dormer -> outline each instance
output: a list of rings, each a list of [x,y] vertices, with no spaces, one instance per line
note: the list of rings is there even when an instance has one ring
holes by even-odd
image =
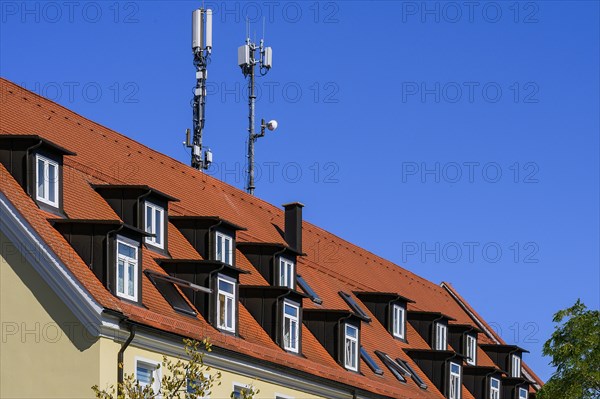
[[[302,354],[302,300],[306,296],[298,292],[285,287],[251,286],[240,286],[240,298],[241,302],[261,326],[282,349],[288,352],[298,354]]]
[[[236,241],[236,235],[237,231],[246,229],[228,221],[216,216],[172,216],[169,219],[179,230],[201,256],[205,260],[219,261],[232,266],[236,265],[235,257],[237,244]]]
[[[411,325],[431,347],[434,350],[444,351],[448,350],[448,322],[455,319],[438,312],[416,311],[407,311],[407,317],[408,321]]]
[[[355,292],[355,294],[367,307],[376,318],[388,331],[393,337],[407,343],[406,327],[407,317],[407,304],[414,301],[395,293],[371,292]]]
[[[303,322],[321,344],[340,365],[350,371],[360,373],[360,364],[359,360],[360,352],[360,339],[361,319],[353,312],[342,310],[314,309],[304,309],[303,316]]]
[[[138,304],[142,304],[142,266],[141,245],[146,233],[136,228],[114,220],[91,220],[55,219],[50,221],[101,282],[112,294],[121,299]]]
[[[297,270],[296,266],[297,258],[300,254],[286,245],[278,243],[264,243],[240,242],[237,247],[259,272],[272,286],[285,287],[295,290],[297,290],[296,274]]]
[[[93,185],[93,187],[111,207],[123,222],[144,231],[148,234],[144,241],[145,246],[160,253],[168,254],[168,203],[178,201],[177,199],[145,185]]]
[[[249,242],[239,243],[239,248],[253,265],[272,286],[286,287],[297,291],[297,257],[304,255],[302,252],[302,209],[304,205],[297,202],[282,205],[285,208],[284,215],[285,224],[283,234],[286,243],[257,243]]]
[[[467,324],[449,324],[448,329],[448,336],[449,344],[458,352],[465,356],[465,360],[468,365],[477,365],[477,346],[479,329]]]
[[[499,369],[492,367],[470,366],[468,365],[463,367],[463,378],[465,387],[469,390],[475,398],[492,399],[500,399],[502,392],[502,373]]]
[[[221,261],[205,260],[160,259],[156,261],[171,276],[189,283],[189,287],[179,286],[181,290],[205,319],[216,328],[223,332],[238,335],[239,331],[239,313],[238,309],[239,297],[239,275],[244,271]],[[194,288],[197,287],[209,288],[210,292]]]
[[[507,373],[510,377],[517,378],[522,378],[522,353],[529,353],[528,351],[517,346],[513,345],[486,344],[480,346],[497,366],[499,368]]]
[[[530,399],[529,390],[530,386],[530,382],[523,378],[518,378],[509,377],[502,379],[502,392],[503,394],[502,399]]]
[[[462,399],[463,372],[463,357],[455,352],[446,350],[433,350],[411,349],[405,351],[438,389],[448,399]]]
[[[34,200],[40,208],[58,215],[63,215],[63,183],[64,179],[63,164],[64,155],[74,155],[76,154],[36,135],[0,135],[0,162],[23,188]]]

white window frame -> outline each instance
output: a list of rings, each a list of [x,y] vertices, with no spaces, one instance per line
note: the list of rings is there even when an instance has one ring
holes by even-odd
[[[359,345],[359,330],[356,326],[349,324],[344,324],[344,364],[346,369],[353,371],[358,371],[358,360],[360,348]],[[354,359],[349,358],[348,353],[348,344],[353,345],[355,350],[354,351]],[[348,334],[349,329],[356,331],[356,337],[353,337]]]
[[[405,308],[402,306],[394,303],[393,308],[392,316],[393,328],[393,335],[398,338],[405,339]]]
[[[152,373],[152,377],[154,380],[152,384],[152,388],[156,396],[160,391],[162,375],[160,367],[160,362],[144,358],[139,357],[135,357],[135,375],[136,381],[139,381],[138,374],[138,367],[140,364],[144,367],[151,369],[153,369]],[[142,389],[145,385],[140,384],[140,386]]]
[[[35,169],[36,177],[36,184],[35,188],[36,192],[36,200],[57,208],[59,207],[59,196],[60,198],[59,187],[60,171],[58,162],[36,153]],[[50,165],[54,166],[56,170],[55,182],[50,182],[49,175],[49,167]],[[38,165],[40,161],[44,163],[44,177],[39,176],[39,167]],[[39,188],[40,182],[40,178],[44,178],[43,185],[45,196],[41,196]],[[55,198],[54,201],[49,198],[50,188],[51,183],[54,187]]]
[[[216,260],[233,266],[233,237],[218,231],[215,231],[215,256]],[[221,237],[221,242],[224,248],[219,248],[218,242]],[[226,258],[225,253],[227,252],[229,256],[229,262],[226,262]],[[230,242],[227,246],[226,242]]]
[[[528,395],[529,393],[527,389],[523,388],[519,388],[519,395],[518,399],[528,399]]]
[[[499,379],[495,378],[491,377],[493,378],[490,378],[490,384],[489,399],[500,399],[500,395],[501,383]],[[494,387],[494,386],[494,382],[496,382],[498,386]]]
[[[115,288],[117,296],[134,301],[138,301],[138,291],[139,261],[140,254],[139,253],[139,247],[138,243],[125,237],[117,236],[115,252],[115,267],[116,269],[115,274],[116,278],[115,283]],[[119,245],[121,244],[133,248],[135,251],[135,259],[119,253]],[[133,295],[128,295],[128,281],[130,276],[128,263],[132,263],[134,265],[132,282],[133,286]],[[119,284],[118,284],[120,275],[119,268],[119,262],[124,261],[123,276],[123,292],[119,292]]]
[[[186,380],[186,392],[185,390],[186,395],[191,395],[193,394],[189,392],[190,383],[192,380],[188,377]],[[196,396],[197,399],[210,399],[210,396],[212,392],[209,392],[205,395],[207,396]],[[210,374],[204,373],[203,374],[205,378],[206,379],[210,378]]]
[[[279,285],[287,287],[294,290],[295,263],[295,262],[283,257],[279,257],[279,272],[278,276],[279,280]]]
[[[477,349],[477,340],[474,336],[470,335],[466,335],[465,337],[466,355],[466,363],[470,365],[476,365]]]
[[[438,350],[447,350],[447,327],[446,325],[442,323],[436,322],[435,325],[435,349]]]
[[[250,384],[244,384],[237,382],[233,382],[232,385],[232,393],[236,391],[236,389],[246,390],[252,387],[251,386]]]
[[[449,362],[449,370],[448,393],[448,399],[461,399],[462,391],[461,371],[461,367],[459,363]],[[453,371],[453,366],[455,366],[458,368],[458,372]]]
[[[221,330],[235,333],[236,329],[236,304],[237,300],[236,295],[236,286],[237,282],[233,279],[222,275],[218,275],[216,289],[217,287],[216,320],[217,327]],[[224,311],[225,319],[225,324],[222,325],[220,318],[221,304],[220,297],[222,294],[225,298],[225,307]],[[225,282],[233,286],[233,293],[229,293],[225,291],[220,290],[220,283],[221,281]],[[231,322],[231,326],[226,325],[227,313],[228,306],[232,306],[231,312],[232,318]],[[229,305],[227,305],[229,300],[231,301]]]
[[[161,249],[164,249],[165,237],[164,208],[153,203],[149,202],[145,202],[144,212],[144,219],[146,231],[148,233],[156,235],[154,236],[145,238],[145,242],[148,244]],[[160,215],[160,228],[159,230],[160,242],[156,242],[157,227],[156,212],[158,211]],[[148,208],[152,209],[151,215],[152,219],[150,229],[148,229]]]
[[[282,333],[284,348],[285,350],[297,353],[299,352],[300,334],[300,308],[298,304],[290,301],[284,300],[283,305],[283,318]],[[296,342],[291,342],[290,338],[290,345],[286,342],[285,331],[286,326],[289,320],[290,326],[290,332],[294,322],[295,322],[295,332]],[[296,317],[287,314],[285,310],[286,305],[296,309]]]
[[[517,355],[513,354],[512,353],[511,362],[511,376],[516,378],[520,378],[521,376],[521,357]]]

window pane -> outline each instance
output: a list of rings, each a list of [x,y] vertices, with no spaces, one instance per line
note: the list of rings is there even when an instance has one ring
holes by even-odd
[[[346,326],[346,335],[353,338],[356,338],[357,334],[357,329],[351,326],[347,325]]]
[[[284,324],[284,346],[286,347],[290,347],[291,345],[291,320],[288,318],[286,318]]]
[[[293,288],[293,280],[292,282],[293,274],[293,265],[292,263],[288,263],[287,266],[287,275],[286,286],[290,288]]]
[[[347,366],[350,367],[355,368],[356,366],[355,362],[356,358],[356,342],[349,339],[347,339],[346,342],[346,357],[345,361]]]
[[[291,322],[291,347],[296,348],[297,348],[297,340],[298,342],[297,332],[298,326],[297,321],[293,320]]]
[[[155,239],[154,239],[157,244],[162,244],[162,220],[161,213],[163,213],[159,210],[155,210],[155,228],[154,232],[156,235]]]
[[[227,318],[226,323],[226,327],[228,328],[232,328],[233,326],[233,302],[232,298],[227,298],[226,303],[226,316]]]
[[[227,238],[225,238],[224,241],[224,263],[231,264],[231,239]]]
[[[149,368],[138,364],[137,369],[137,379],[142,387],[146,386],[151,384],[152,380],[152,370]]]
[[[118,263],[117,278],[117,290],[120,294],[125,292],[124,287],[124,262],[120,260]]]
[[[451,366],[451,372],[454,373],[459,374],[460,372],[460,366],[459,366],[456,364],[452,363]]]
[[[146,232],[151,233],[153,233],[152,224],[153,226],[152,219],[152,208],[148,206],[146,208]]]
[[[286,274],[285,267],[285,263],[282,259],[280,262],[280,283],[281,285],[285,285],[286,278],[285,275]]]
[[[58,181],[57,179],[56,166],[52,164],[48,164],[48,178],[49,182],[48,189],[48,200],[52,202],[56,202],[56,184]]]
[[[217,234],[216,251],[216,259],[220,261],[223,261],[223,240],[222,236],[218,235]]]
[[[345,359],[346,365],[350,366],[352,365],[351,360],[351,347],[352,341],[351,341],[347,339],[346,342],[346,357]]]
[[[46,179],[45,172],[45,164],[43,160],[39,159],[38,161],[37,178],[37,196],[39,197],[46,198],[45,188],[45,184],[44,184]]]
[[[118,245],[118,250],[119,254],[130,258],[135,259],[137,258],[136,253],[136,248],[126,244],[119,242]]]
[[[219,294],[218,299],[219,310],[218,319],[218,326],[223,327],[221,326],[225,326],[225,297],[223,294]]]
[[[234,293],[234,285],[231,283],[224,280],[219,280],[219,290],[225,292],[232,294]]]
[[[130,262],[128,264],[128,295],[133,296],[134,296],[134,278],[135,280],[134,264]]]
[[[298,313],[298,309],[295,307],[285,304],[285,313],[292,316],[297,317]]]

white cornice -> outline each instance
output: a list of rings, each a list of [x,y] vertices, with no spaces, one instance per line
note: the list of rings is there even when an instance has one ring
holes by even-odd
[[[98,304],[53,251],[43,240],[0,190],[0,231],[16,246],[20,253],[71,311],[90,335],[97,336],[104,330],[111,330],[115,327],[114,323],[108,320],[103,321],[102,314],[103,307]]]
[[[312,379],[307,379],[295,374],[287,373],[280,368],[270,366],[262,362],[257,362],[250,359],[244,360],[228,356],[216,349],[205,354],[204,361],[206,365],[219,370],[231,372],[255,379],[297,390],[307,394],[334,399],[361,399],[381,396],[366,393],[361,391],[355,393],[353,388],[349,387],[345,389],[325,383],[320,383]],[[185,351],[182,343],[171,338],[163,337],[138,329],[131,345],[170,356],[185,358]]]

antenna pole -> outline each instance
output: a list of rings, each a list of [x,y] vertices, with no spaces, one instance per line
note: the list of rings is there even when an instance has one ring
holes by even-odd
[[[255,174],[254,169],[255,163],[254,144],[257,139],[254,132],[255,106],[256,95],[255,92],[255,69],[256,61],[254,57],[254,53],[256,49],[255,45],[251,43],[250,50],[250,59],[251,67],[250,67],[248,84],[249,92],[249,126],[248,130],[249,134],[248,143],[248,177],[247,192],[253,195],[255,188]]]
[[[193,63],[196,70],[196,85],[194,89],[194,96],[192,101],[193,115],[193,128],[192,141],[186,140],[186,146],[191,149],[191,166],[196,169],[201,170],[207,169],[212,161],[212,154],[209,149],[203,151],[202,137],[205,121],[206,90],[207,66],[210,60],[210,56],[212,49],[212,10],[197,9],[193,12],[192,21],[192,39]]]
[[[250,194],[254,195],[255,187],[255,143],[257,139],[265,135],[265,127],[273,131],[276,127],[276,123],[268,126],[262,119],[260,133],[255,133],[255,105],[256,101],[255,82],[256,73],[255,68],[259,64],[261,75],[265,75],[271,67],[271,63],[272,53],[271,48],[265,48],[263,39],[258,46],[247,37],[246,44],[238,49],[238,63],[242,70],[244,76],[248,78],[248,86],[249,98],[248,103],[249,107],[248,124],[248,147],[247,151],[248,165],[246,191]]]

